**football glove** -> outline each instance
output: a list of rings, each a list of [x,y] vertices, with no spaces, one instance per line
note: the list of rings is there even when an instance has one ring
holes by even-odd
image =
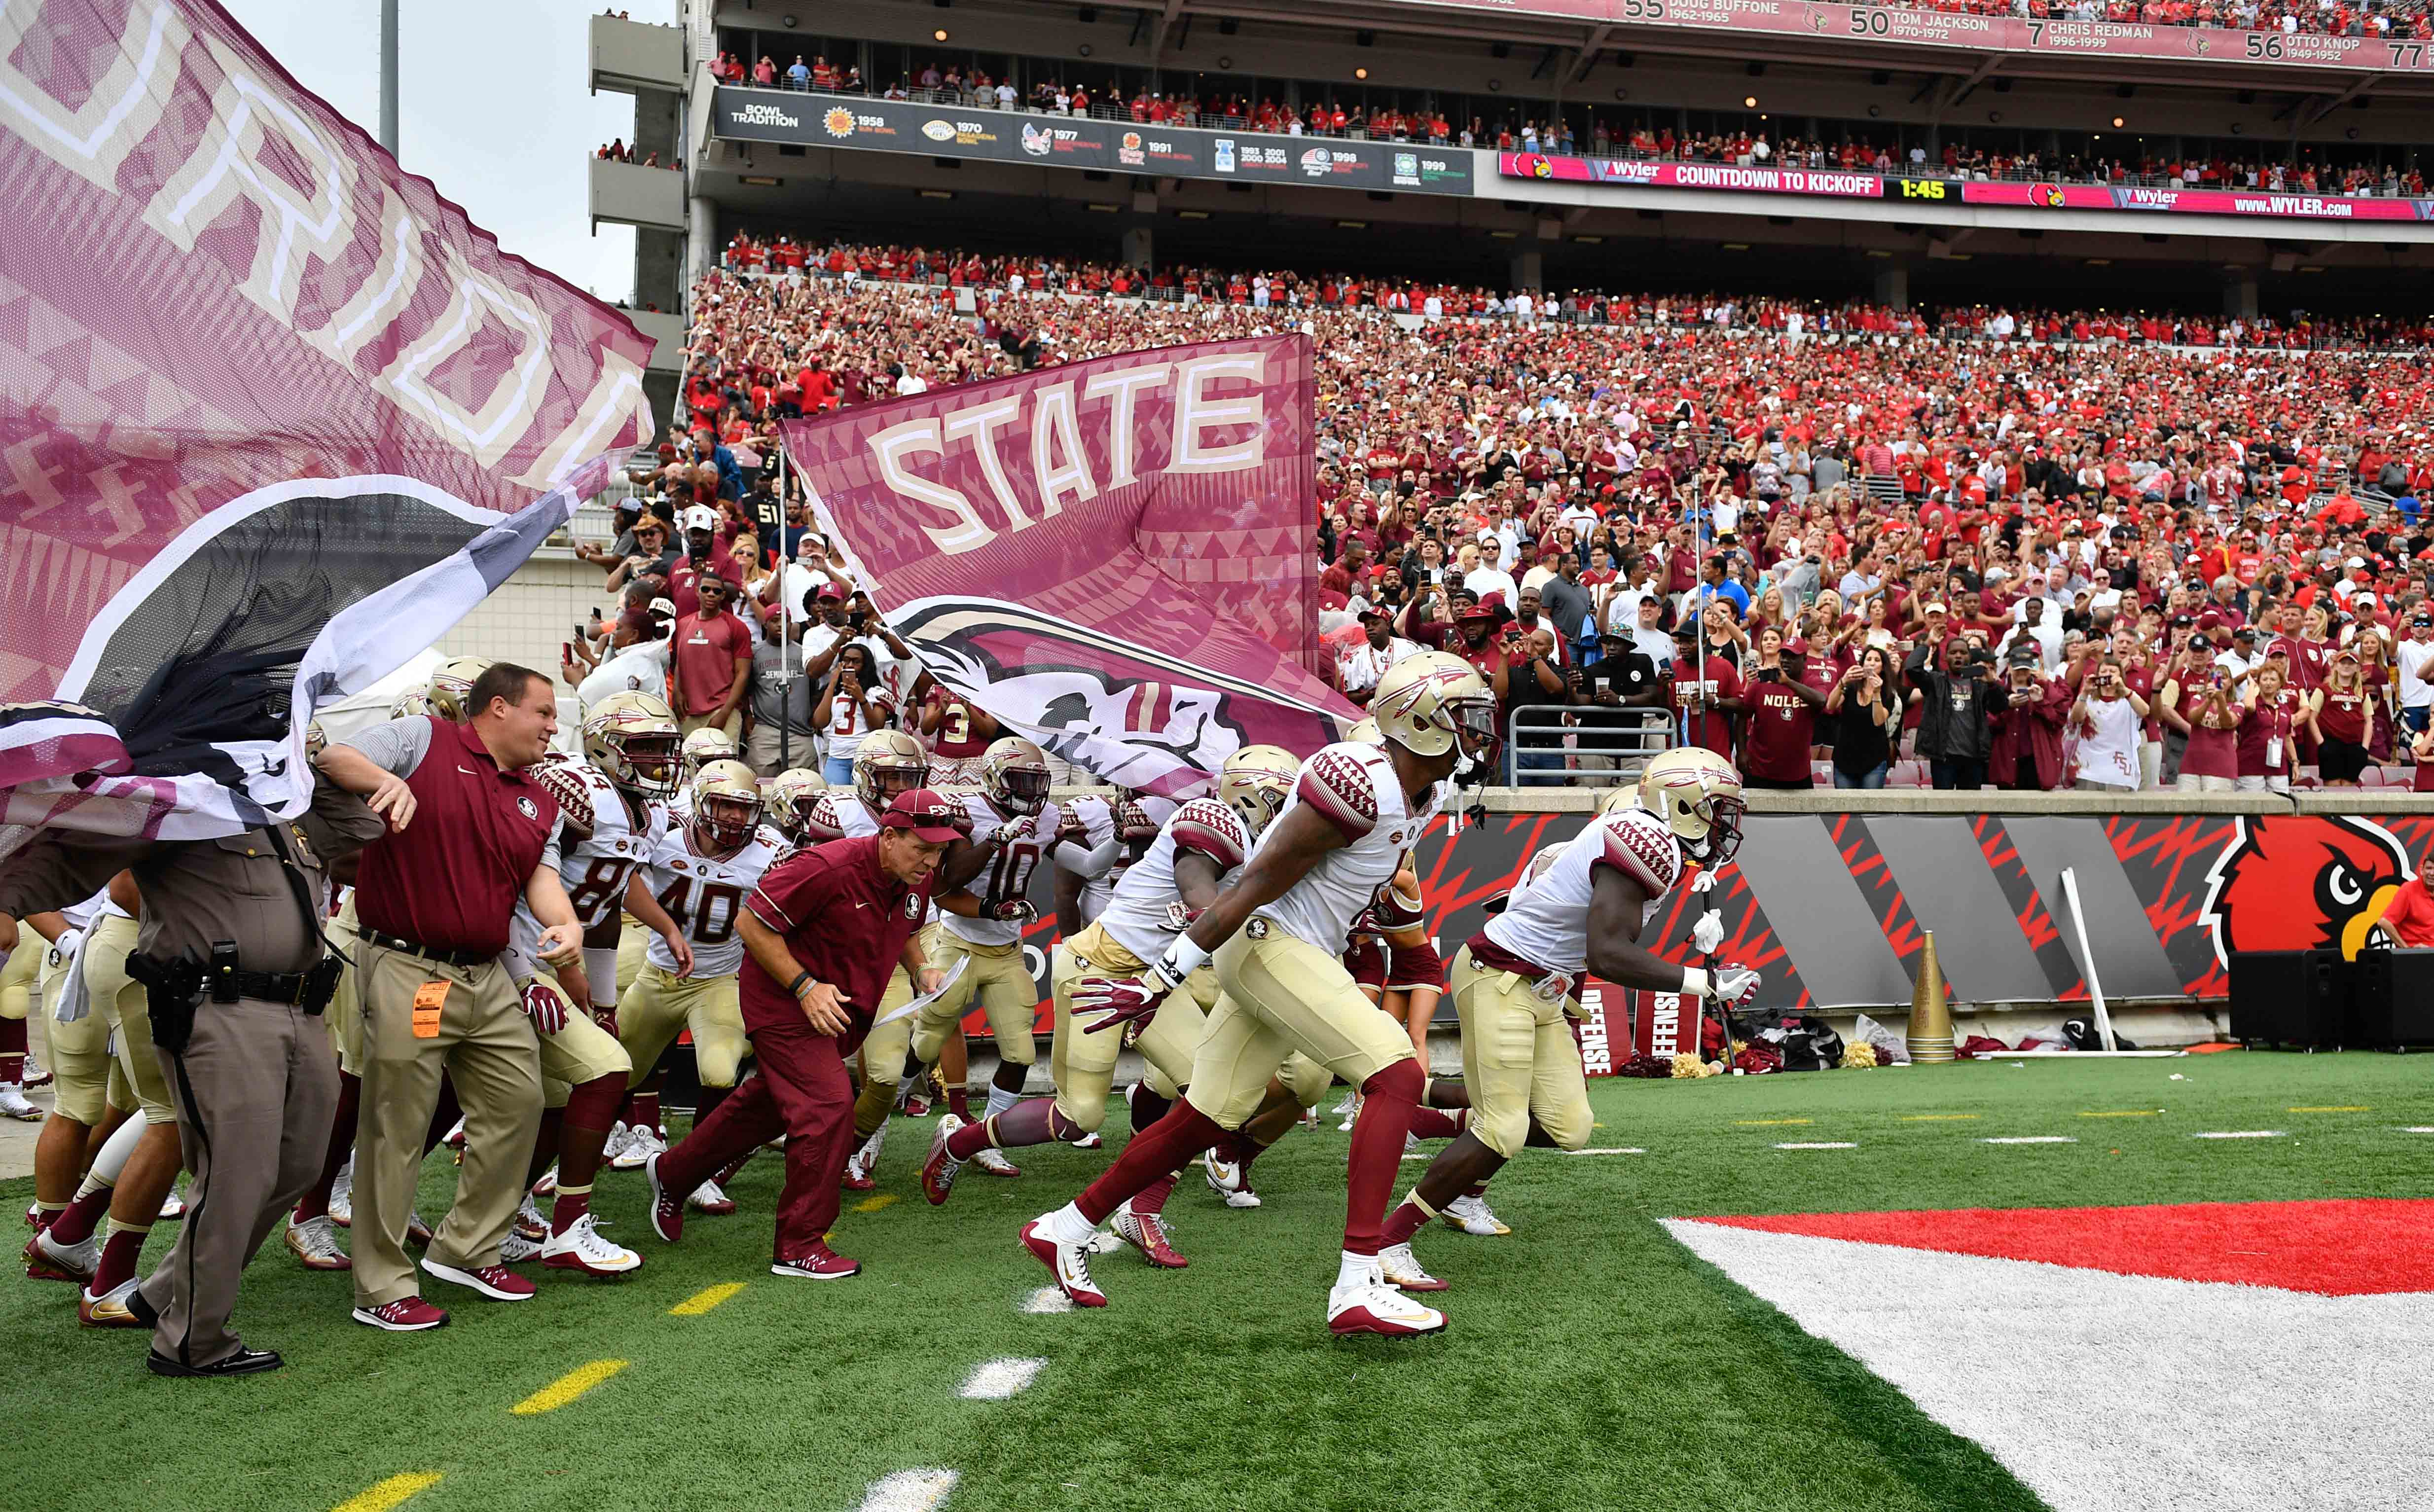
[[[1126,800],[1117,805],[1115,816],[1116,827],[1121,837],[1127,842],[1154,841],[1159,832],[1157,825],[1140,803],[1134,800]]]
[[[983,910],[984,917],[994,921],[1026,924],[1037,917],[1037,909],[1027,898],[1013,898],[1001,900],[986,904]]]
[[[1178,900],[1168,903],[1162,927],[1168,932],[1179,934],[1189,929],[1204,910],[1194,909]]]
[[[1688,890],[1694,896],[1706,895],[1717,885],[1718,875],[1713,869],[1700,868],[1695,872],[1690,881]]]
[[[1718,969],[1711,978],[1710,993],[1727,1012],[1740,1009],[1754,996],[1761,981],[1760,972],[1736,965],[1727,965]]]
[[[1692,929],[1691,937],[1693,948],[1703,955],[1714,954],[1723,942],[1724,930],[1719,910],[1709,909],[1698,919]]]
[[[83,939],[83,931],[72,928],[63,931],[49,946],[47,965],[55,971],[64,968],[76,960]]]
[[[1077,1015],[1096,1013],[1101,1016],[1084,1031],[1094,1034],[1117,1026],[1146,1025],[1165,998],[1182,986],[1161,959],[1135,976],[1116,978],[1083,978],[1076,982],[1071,994],[1071,1011]]]
[[[532,1021],[538,1032],[544,1035],[554,1035],[564,1027],[567,1021],[567,1001],[554,988],[536,977],[523,982],[521,989],[522,1008]]]

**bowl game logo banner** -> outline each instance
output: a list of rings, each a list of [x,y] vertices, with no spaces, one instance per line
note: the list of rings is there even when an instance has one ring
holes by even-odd
[[[843,545],[882,611],[934,676],[1068,762],[1122,785],[1169,795],[1192,789],[1240,746],[1267,742],[1304,753],[1332,741],[1360,713],[1316,676],[1316,573],[1308,544],[1315,494],[1312,347],[1307,335],[1285,335],[1129,352],[903,398],[785,425],[784,441],[823,524]]]
[[[0,660],[0,856],[44,825],[178,839],[233,833],[306,802],[303,728],[315,705],[367,687],[437,638],[604,483],[613,458],[652,433],[641,375],[651,346],[624,317],[515,257],[291,77],[209,0],[46,0],[0,9],[0,543],[21,590],[0,606],[8,655]]]

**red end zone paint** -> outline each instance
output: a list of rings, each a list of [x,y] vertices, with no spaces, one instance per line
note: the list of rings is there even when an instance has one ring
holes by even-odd
[[[2434,1199],[2341,1199],[2237,1204],[2212,1203],[2108,1208],[1931,1211],[1703,1217],[1691,1222],[2196,1281],[2232,1282],[2333,1297],[2434,1291]]]

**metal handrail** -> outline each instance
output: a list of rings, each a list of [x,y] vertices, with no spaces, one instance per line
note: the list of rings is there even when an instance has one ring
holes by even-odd
[[[1540,785],[1572,782],[1582,785],[1614,785],[1636,781],[1648,759],[1672,746],[1674,731],[1670,711],[1660,708],[1557,704],[1528,704],[1512,707],[1508,716],[1505,742],[1505,781],[1516,785]],[[1578,716],[1586,713],[1636,717],[1638,723],[1608,726],[1578,723]],[[1561,745],[1524,747],[1519,740],[1524,731],[1538,735],[1560,731]],[[1561,765],[1536,768],[1521,767],[1518,758],[1523,754],[1558,757]],[[1611,762],[1611,765],[1590,765],[1589,761]]]

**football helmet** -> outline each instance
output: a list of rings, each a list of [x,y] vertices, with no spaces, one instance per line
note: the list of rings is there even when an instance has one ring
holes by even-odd
[[[317,719],[309,722],[305,733],[305,747],[308,760],[317,760],[328,744],[326,731]]]
[[[693,812],[697,833],[714,849],[727,851],[740,848],[750,840],[764,812],[756,777],[745,764],[731,760],[711,760],[692,779]]]
[[[388,718],[393,719],[429,715],[435,712],[425,693],[420,690],[413,690],[400,696],[392,704],[388,712]]]
[[[1241,817],[1250,836],[1256,840],[1285,805],[1297,779],[1299,765],[1287,750],[1273,745],[1255,745],[1240,748],[1225,760],[1218,781],[1217,797]]]
[[[1346,737],[1347,741],[1371,744],[1382,744],[1384,737],[1375,717],[1364,717],[1354,726]]]
[[[458,657],[446,662],[432,674],[425,691],[430,712],[455,723],[463,723],[472,712],[467,707],[474,681],[492,665],[490,660],[479,657]]]
[[[712,762],[736,760],[740,753],[734,741],[720,729],[712,726],[705,726],[681,738],[681,759],[684,781],[691,782],[706,765]]]
[[[780,773],[772,782],[767,797],[767,806],[772,821],[791,841],[803,842],[806,828],[826,786],[825,781],[817,771],[797,766]]]
[[[669,706],[656,695],[626,690],[611,694],[588,713],[580,729],[585,757],[621,790],[651,797],[664,797],[674,792],[679,780],[681,728]]]
[[[1660,753],[1649,761],[1635,793],[1627,788],[1609,795],[1601,805],[1601,814],[1610,812],[1636,796],[1637,805],[1659,819],[1682,843],[1688,857],[1703,868],[1718,868],[1730,861],[1741,839],[1740,822],[1746,811],[1741,775],[1728,760],[1702,747],[1678,747]]]
[[[928,749],[918,736],[901,730],[884,729],[864,735],[852,763],[853,782],[857,796],[874,815],[883,813],[897,794],[923,787],[928,776]]]
[[[1491,764],[1498,746],[1496,697],[1487,682],[1469,663],[1447,652],[1424,652],[1394,664],[1380,679],[1369,706],[1382,738],[1425,758],[1455,751],[1474,766]]]
[[[1042,812],[1050,790],[1050,774],[1045,756],[1036,744],[1020,736],[1004,736],[988,746],[976,765],[976,773],[983,794],[1003,815],[1028,816]]]

